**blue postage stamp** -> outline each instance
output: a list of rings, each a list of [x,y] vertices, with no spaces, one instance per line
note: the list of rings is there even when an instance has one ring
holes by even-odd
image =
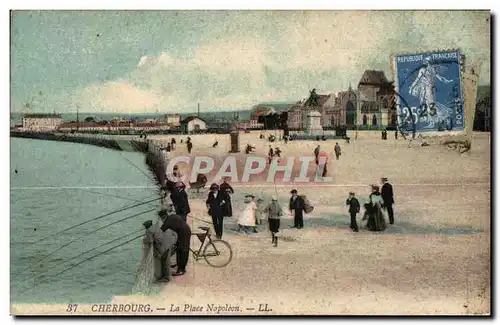
[[[452,51],[442,51],[414,54],[399,55],[394,57],[395,63],[396,102],[397,106],[398,124],[401,130],[419,132],[442,131],[464,131],[463,99],[461,81],[460,53],[457,49]]]

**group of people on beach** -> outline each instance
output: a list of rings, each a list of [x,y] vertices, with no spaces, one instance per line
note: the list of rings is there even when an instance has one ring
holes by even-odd
[[[180,180],[182,176],[177,165],[173,167],[173,176],[178,178],[167,177],[162,187],[166,199],[168,192],[171,204],[162,203],[162,208],[158,215],[159,219],[155,224],[150,219],[142,224],[147,230],[143,241],[146,246],[152,246],[154,250],[155,265],[159,265],[155,274],[156,279],[160,281],[169,281],[171,275],[176,276],[183,275],[186,271],[189,253],[191,230],[187,222],[187,218],[191,210],[185,184]],[[238,232],[246,234],[258,232],[258,226],[264,224],[267,216],[267,224],[271,235],[272,245],[277,246],[281,219],[285,214],[283,207],[280,203],[277,196],[273,196],[269,202],[265,202],[264,198],[247,193],[244,197],[244,204],[237,219]],[[372,184],[368,202],[364,204],[364,213],[362,221],[366,221],[366,228],[371,231],[384,231],[387,227],[384,214],[388,214],[390,224],[394,224],[394,214],[393,210],[394,198],[393,189],[387,178],[382,178],[382,187]],[[213,183],[205,201],[207,212],[211,219],[215,234],[218,239],[222,238],[224,227],[224,218],[233,217],[232,196],[236,192],[225,177],[221,184]],[[313,208],[305,196],[298,193],[297,189],[293,189],[288,203],[288,210],[293,216],[293,228],[300,229],[304,228],[304,213],[310,213]],[[350,192],[346,202],[350,216],[350,229],[355,232],[360,231],[356,218],[361,210],[361,206],[354,192]],[[328,155],[322,151],[319,144],[313,151],[317,165],[324,163],[323,177],[327,172]],[[269,146],[269,161],[282,156],[279,147],[273,148]],[[172,139],[165,148],[167,152],[175,150],[175,139]],[[176,253],[176,264],[171,266],[169,260],[175,246]],[[334,149],[337,161],[341,154],[340,146],[337,142]],[[188,136],[186,144],[190,153],[192,148],[191,140]],[[169,269],[177,266],[177,271],[172,274]]]
[[[389,218],[389,223],[394,225],[394,219],[393,204],[395,203],[393,189],[387,178],[381,178],[383,184],[381,192],[379,186],[375,184],[371,185],[371,193],[369,196],[369,202],[364,204],[365,212],[362,221],[366,221],[366,228],[371,231],[384,231],[387,227],[384,215],[384,212],[387,211]],[[360,213],[360,204],[356,197],[354,192],[350,192],[345,204],[349,206],[350,222],[350,228],[355,232],[359,231],[356,218],[357,214]]]
[[[171,152],[173,152],[176,148],[176,140],[175,138],[171,138],[171,140],[166,143],[165,147],[160,148],[162,152],[163,150],[165,153],[166,158],[168,158],[169,157]],[[189,154],[191,154],[193,148],[193,144],[191,138],[188,136],[186,140],[186,147]],[[185,142],[183,140],[183,139],[181,139],[181,143]]]

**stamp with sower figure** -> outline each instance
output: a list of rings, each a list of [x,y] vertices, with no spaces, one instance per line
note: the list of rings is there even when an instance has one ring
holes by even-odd
[[[413,54],[397,55],[393,57],[393,66],[395,70],[395,77],[396,103],[399,128],[405,131],[421,132],[440,131],[464,131],[463,98],[461,80],[461,56],[458,50],[444,51]]]

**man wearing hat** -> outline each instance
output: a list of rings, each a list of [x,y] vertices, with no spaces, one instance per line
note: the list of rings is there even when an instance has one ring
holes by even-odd
[[[206,202],[206,206],[208,210],[208,213],[212,218],[214,230],[215,230],[217,239],[221,239],[223,234],[223,226],[224,206],[228,200],[227,197],[228,194],[221,191],[219,185],[215,183],[213,183],[210,188],[210,191],[207,198]]]
[[[176,183],[181,180],[182,176],[177,165],[174,165],[172,174],[167,175],[167,178],[166,183],[164,189],[171,192],[174,192]]]
[[[171,273],[169,262],[173,246],[176,241],[176,235],[171,231],[167,231],[165,232],[160,229],[160,225],[157,223],[153,225],[153,221],[149,220],[143,223],[143,225],[146,229],[146,233],[143,239],[143,244],[153,245],[153,252],[155,260],[154,265],[154,274],[157,281],[166,282],[170,281]]]
[[[305,203],[302,197],[298,196],[298,190],[294,189],[289,193],[291,193],[290,204],[289,202],[289,207],[290,213],[293,209],[294,213],[294,225],[292,228],[302,229],[303,227],[303,212],[305,207]]]
[[[381,191],[381,195],[384,203],[384,208],[387,209],[390,224],[394,224],[394,214],[392,205],[395,203],[392,185],[388,183],[388,179],[384,177],[384,178],[381,179],[383,184]]]
[[[224,217],[232,217],[232,210],[231,195],[234,194],[234,190],[230,184],[229,185],[228,181],[230,177],[224,177],[223,179],[223,183],[219,186],[219,190],[222,192],[227,194],[226,197],[227,201],[225,203],[223,207],[223,213]]]
[[[355,196],[355,192],[349,192],[349,196],[346,201],[346,205],[350,206],[349,207],[349,211],[351,219],[350,220],[350,229],[351,229],[355,232],[359,231],[356,219],[357,212],[358,214],[360,210],[360,206],[359,202]]]
[[[175,207],[171,204],[165,209],[159,211],[158,214],[162,220],[163,224],[160,229],[164,232],[169,229],[174,231],[177,235],[176,249],[177,267],[177,271],[171,275],[176,276],[180,276],[186,273],[186,266],[188,262],[189,256],[190,241],[191,235],[191,230],[189,226],[185,220],[179,216],[175,214]]]
[[[171,200],[174,205],[176,214],[183,218],[186,222],[187,216],[190,212],[190,208],[187,194],[185,190],[185,184],[182,182],[176,182],[174,188],[174,189],[170,196]]]

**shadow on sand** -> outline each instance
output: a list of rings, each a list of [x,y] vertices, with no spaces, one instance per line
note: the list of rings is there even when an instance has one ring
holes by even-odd
[[[484,230],[471,228],[472,227],[445,227],[441,228],[431,225],[420,225],[405,221],[398,221],[393,225],[388,225],[388,228],[384,232],[380,232],[380,234],[410,234],[414,235],[425,234],[452,235],[466,235],[484,232]],[[304,228],[330,228],[349,229],[349,216],[342,214],[331,214],[327,216],[307,218],[304,219]],[[224,228],[233,231],[237,228],[236,224],[237,218],[233,217],[231,218],[226,218],[224,222]],[[287,229],[293,226],[293,219],[281,219],[281,229]],[[258,228],[259,232],[267,230],[267,225],[259,225]],[[357,219],[358,223],[358,226],[361,226],[360,221],[361,217],[358,215]]]

